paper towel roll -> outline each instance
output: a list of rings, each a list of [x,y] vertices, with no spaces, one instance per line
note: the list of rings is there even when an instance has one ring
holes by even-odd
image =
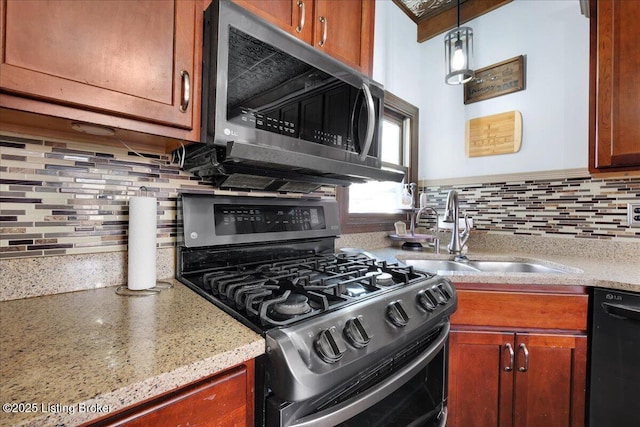
[[[151,288],[156,285],[156,246],[157,202],[155,197],[131,197],[129,201],[129,220],[128,243],[128,280],[127,287],[132,290],[142,290]]]

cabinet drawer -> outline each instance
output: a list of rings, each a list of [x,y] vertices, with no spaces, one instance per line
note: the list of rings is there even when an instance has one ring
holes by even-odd
[[[586,331],[587,325],[588,295],[541,293],[465,290],[458,290],[458,309],[451,318],[452,324],[493,327],[575,330]]]

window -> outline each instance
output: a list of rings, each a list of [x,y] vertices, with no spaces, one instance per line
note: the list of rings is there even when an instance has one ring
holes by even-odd
[[[403,183],[381,182],[371,182],[362,184],[353,184],[347,188],[338,188],[337,199],[340,206],[343,232],[347,233],[392,230],[394,222],[398,220],[406,220],[405,215],[399,211]],[[407,176],[409,182],[417,182],[418,132],[418,108],[390,93],[386,92],[382,135],[381,154],[383,164],[404,166],[408,168]]]

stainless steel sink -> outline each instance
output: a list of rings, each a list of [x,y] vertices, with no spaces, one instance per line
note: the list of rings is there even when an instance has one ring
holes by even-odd
[[[414,266],[415,269],[434,273],[458,271],[479,272],[477,268],[470,266],[465,263],[445,260],[437,260],[415,259],[403,260],[403,262],[408,265]]]
[[[444,275],[448,272],[491,273],[528,273],[551,274],[562,274],[567,273],[562,270],[531,262],[511,261],[470,261],[464,262],[445,260],[408,259],[403,261],[405,264],[413,266],[418,270]]]
[[[528,262],[519,262],[509,261],[505,262],[501,261],[469,261],[467,264],[477,269],[482,272],[503,273],[565,273],[564,271],[539,264]]]

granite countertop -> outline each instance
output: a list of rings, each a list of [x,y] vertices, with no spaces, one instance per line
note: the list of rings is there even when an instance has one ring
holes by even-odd
[[[210,375],[263,354],[265,349],[264,339],[174,279],[174,287],[150,297],[125,297],[116,295],[115,286],[0,302],[0,400],[4,405],[0,426],[19,425],[76,425],[105,415],[104,410],[111,413]],[[488,242],[477,240],[469,247],[478,249],[468,252],[469,259],[531,261],[560,269],[564,273],[552,274],[528,273],[450,273],[454,283],[507,283],[537,285],[577,285],[608,288],[640,292],[640,261],[638,244],[581,244],[582,253],[566,250],[576,246],[574,241],[527,239],[512,244],[513,239],[487,236]],[[388,246],[367,250],[379,258],[395,262],[410,259],[451,259],[451,255],[407,251]],[[368,247],[355,236],[336,247]]]
[[[264,352],[264,339],[180,283],[174,280],[174,287],[151,297],[126,297],[117,295],[112,287],[0,302],[0,326],[2,330],[0,341],[0,401],[5,405],[0,420],[0,426],[19,425],[74,425],[100,417],[118,410],[220,371],[258,356]]]
[[[470,251],[466,256],[471,260],[517,261],[524,262],[532,262],[560,270],[564,273],[504,273],[500,274],[485,272],[481,273],[453,271],[446,273],[454,283],[496,283],[553,285],[579,285],[593,287],[599,287],[640,292],[640,257],[625,260],[587,257],[574,254],[549,256],[546,252],[540,253],[533,251],[520,252],[512,251],[501,253],[497,251]],[[368,251],[376,256],[391,262],[396,261],[402,262],[409,259],[452,259],[452,255],[440,253],[436,254],[427,250],[416,252],[408,251],[395,247],[386,247]]]

